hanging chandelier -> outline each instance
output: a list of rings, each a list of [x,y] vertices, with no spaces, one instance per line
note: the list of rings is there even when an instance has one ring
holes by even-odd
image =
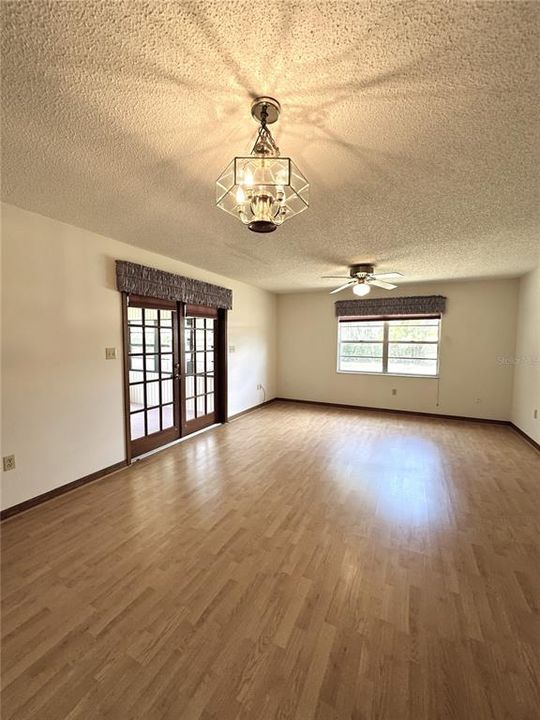
[[[309,204],[309,183],[292,160],[288,157],[281,157],[277,146],[268,126],[278,120],[281,108],[278,101],[269,97],[259,97],[254,100],[251,107],[251,114],[260,125],[257,136],[250,155],[246,157],[236,156],[216,181],[216,205],[237,218],[251,230],[255,232],[272,232],[285,221],[305,210]]]

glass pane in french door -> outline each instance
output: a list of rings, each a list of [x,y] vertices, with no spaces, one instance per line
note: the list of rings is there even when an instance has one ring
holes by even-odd
[[[175,364],[173,325],[176,313],[172,310],[140,307],[128,307],[128,366],[130,429],[131,441],[137,440],[173,427],[175,415],[174,408],[175,395],[174,390]]]
[[[184,364],[185,386],[185,416],[188,426],[204,426],[204,417],[211,423],[214,419],[214,375],[215,353],[214,341],[216,320],[212,318],[195,317],[187,314],[184,320]]]

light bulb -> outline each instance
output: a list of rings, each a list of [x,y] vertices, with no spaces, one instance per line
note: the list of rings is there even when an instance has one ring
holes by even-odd
[[[354,294],[358,296],[364,296],[370,293],[371,289],[372,288],[368,285],[364,283],[359,283],[355,285],[354,285],[352,289]]]
[[[236,200],[237,204],[241,204],[245,202],[246,198],[243,188],[240,185],[237,189],[236,194]]]
[[[252,187],[254,182],[253,175],[250,170],[245,171],[244,180],[244,184],[248,187]]]

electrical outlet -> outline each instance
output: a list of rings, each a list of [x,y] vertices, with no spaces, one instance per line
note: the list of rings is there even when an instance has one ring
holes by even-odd
[[[117,360],[116,349],[115,347],[108,347],[106,348],[105,349],[105,358],[108,360]]]
[[[262,385],[261,384],[257,384],[257,390],[261,390],[262,389]]]
[[[6,471],[14,470],[16,466],[15,459],[15,455],[10,455],[8,456],[4,456],[3,459],[3,470]]]
[[[235,353],[236,349],[234,345],[229,345],[229,353]]]

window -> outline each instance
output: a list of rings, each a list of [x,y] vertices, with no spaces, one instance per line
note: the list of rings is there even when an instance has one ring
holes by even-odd
[[[354,372],[426,376],[438,376],[438,357],[440,317],[385,320],[339,320],[338,325],[338,372]]]

